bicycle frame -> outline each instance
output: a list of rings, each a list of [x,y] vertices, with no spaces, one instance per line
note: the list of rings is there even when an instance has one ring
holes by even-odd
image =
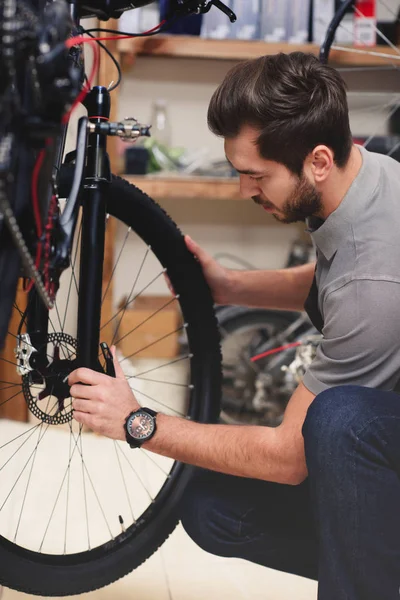
[[[101,369],[99,361],[99,339],[100,323],[106,213],[106,199],[104,190],[111,180],[111,174],[107,150],[107,135],[99,133],[89,133],[86,151],[86,165],[84,181],[79,194],[79,200],[73,208],[73,225],[70,232],[68,245],[71,246],[76,227],[79,206],[82,206],[82,228],[80,250],[81,259],[79,280],[80,284],[78,303],[77,352],[76,366],[84,366],[97,370]],[[35,367],[48,364],[46,350],[48,331],[48,310],[40,298],[35,288],[29,292],[28,307],[27,330],[33,346],[38,349],[35,359]],[[88,118],[91,123],[98,123],[108,120],[110,111],[110,96],[106,88],[98,86],[91,90],[85,103],[88,110]]]

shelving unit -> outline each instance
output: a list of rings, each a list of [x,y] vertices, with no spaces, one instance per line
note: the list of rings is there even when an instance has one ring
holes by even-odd
[[[172,36],[162,35],[148,38],[134,38],[119,40],[117,47],[125,67],[133,64],[137,55],[144,55],[170,57],[214,59],[221,60],[245,60],[268,54],[286,53],[297,51],[312,53],[317,56],[319,52],[319,46],[314,44],[267,43],[262,41],[228,40],[217,40],[205,39],[194,36]],[[400,52],[386,46],[379,46],[361,50],[359,49],[344,50],[336,49],[331,51],[331,61],[342,66],[371,66],[387,62],[388,57],[399,57]]]
[[[222,200],[243,200],[239,193],[239,184],[237,178],[228,179],[199,177],[168,177],[128,175],[122,175],[125,179],[134,184],[151,197],[156,200],[168,199],[183,200],[199,200],[203,199]]]

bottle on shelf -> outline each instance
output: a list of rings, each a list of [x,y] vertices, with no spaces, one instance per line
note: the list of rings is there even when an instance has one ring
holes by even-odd
[[[171,146],[171,129],[168,117],[167,103],[164,99],[160,98],[154,102],[152,110],[151,121],[151,136],[160,144],[168,148]]]

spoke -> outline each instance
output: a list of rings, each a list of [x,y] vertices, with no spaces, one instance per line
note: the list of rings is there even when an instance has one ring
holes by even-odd
[[[97,501],[110,535],[113,540],[114,538],[111,529],[108,522],[103,508],[100,501],[92,480],[89,472],[85,462],[83,458],[83,449],[81,432],[82,428],[81,426],[78,438],[75,438],[75,435],[72,429],[71,430],[75,443],[75,448],[78,447],[78,451],[80,455],[82,460],[82,464],[92,488],[92,489]],[[78,446],[78,443],[79,437],[81,440],[81,450]]]
[[[3,387],[0,387],[0,391],[6,390],[11,388],[20,387],[21,387],[21,384],[19,383],[13,383],[15,384],[10,383],[10,384]]]
[[[0,513],[7,501],[11,495],[17,484],[22,475],[30,461],[32,457],[36,452],[38,446],[43,438],[49,427],[48,423],[44,432],[43,432],[36,445],[34,449],[28,458],[25,464],[17,478],[8,494],[0,508]],[[26,439],[24,443],[29,439],[29,438]],[[2,468],[5,466],[4,464]]]
[[[400,142],[397,142],[392,148],[387,155],[388,156],[390,157],[400,146]]]
[[[152,503],[154,502],[154,498],[153,498],[135,469],[127,457],[125,453],[119,444],[116,445],[116,446],[123,456],[127,462],[129,466],[134,473],[137,479],[138,479],[145,491]]]
[[[17,310],[21,317],[25,316],[24,315],[24,314],[19,307],[16,302],[13,303],[13,307],[16,311]]]
[[[151,456],[148,450],[147,450],[143,448],[139,447],[139,449],[144,455],[145,456],[165,475],[167,479],[170,479],[171,477],[171,473],[169,472],[164,471],[164,470]]]
[[[399,104],[394,105],[392,108],[387,115],[386,115],[384,120],[386,121],[398,110]],[[364,143],[363,146],[366,147],[369,143],[376,135],[379,130],[379,126],[377,129],[375,129],[374,133],[370,135]],[[399,94],[397,98],[400,98],[400,94]],[[391,105],[391,102],[387,104]],[[385,108],[386,106],[382,107]]]
[[[376,33],[380,38],[384,40],[386,44],[394,50],[396,54],[400,55],[400,51],[377,27],[373,23],[373,28]],[[354,6],[354,10],[357,12],[358,16],[365,18],[365,15],[361,12],[357,6]]]
[[[142,381],[147,381],[149,382],[162,384],[171,385],[179,387],[183,387],[185,388],[192,389],[195,387],[191,384],[186,384],[174,382],[165,381],[161,380],[150,379],[133,375],[130,377],[138,379]]]
[[[15,441],[21,437],[34,430],[41,426],[42,423],[41,422],[30,428],[31,429],[26,430],[14,438],[13,438],[4,444],[0,446],[0,450],[2,449],[11,443]]]
[[[4,401],[0,403],[0,407],[2,406],[11,400],[15,398],[20,394],[22,393],[22,390],[20,390],[15,394],[11,396],[11,397]]]
[[[111,344],[112,345],[117,334],[118,333],[121,322],[128,306],[131,298],[134,292],[137,282],[142,271],[143,267],[151,248],[152,247],[148,246],[140,266],[135,279],[132,286],[126,302],[125,305],[122,310],[122,314],[115,331],[113,335],[112,341]]]
[[[36,427],[30,429],[31,433],[30,434],[14,452],[0,468],[1,472],[5,467],[15,456],[19,451],[28,441],[32,436]],[[8,444],[9,442],[8,443],[4,445],[4,446]],[[37,425],[40,426],[40,424]],[[22,436],[17,436],[20,437]],[[14,438],[17,439],[19,438]]]
[[[118,344],[132,333],[138,329],[144,324],[151,319],[176,300],[176,297],[172,297],[168,302],[158,309],[143,321],[117,340],[112,342],[116,345]],[[182,326],[176,330],[171,332],[145,347],[140,349],[130,356],[133,356],[139,352],[153,345],[159,341],[183,329],[185,327]]]
[[[5,357],[0,357],[0,361],[2,361],[12,365],[16,367],[18,367],[18,364],[9,360],[4,358]]]
[[[68,469],[67,484],[67,489],[66,510],[65,517],[64,538],[64,554],[66,554],[67,532],[68,515],[69,505],[69,501],[70,479],[70,469]],[[72,436],[70,433],[69,440],[69,461],[71,462],[72,458],[71,451],[72,440]],[[71,423],[70,420],[69,423]]]
[[[30,470],[26,487],[23,500],[21,507],[18,521],[17,526],[14,537],[14,543],[16,540],[17,536],[22,516],[22,515],[26,500],[30,483],[35,462],[37,454],[37,449],[40,441],[40,437],[43,426],[43,422],[42,422],[39,429],[38,438],[35,449],[35,453],[32,461]],[[46,411],[49,407],[50,397],[47,404]]]
[[[101,305],[102,306],[111,284],[113,278],[122,253],[126,244],[128,238],[131,231],[131,227],[130,226],[127,230],[124,240],[124,241],[118,255],[117,259],[115,263],[109,280],[102,298]]]
[[[121,312],[125,311],[128,306],[129,305],[133,303],[136,299],[138,297],[166,272],[166,269],[162,269],[164,270],[156,276],[139,292],[128,302],[116,312],[114,316],[109,319],[100,329],[100,331],[103,329],[110,323],[115,319],[116,319]]]
[[[170,582],[169,576],[166,567],[165,559],[164,555],[163,548],[160,548],[160,556],[163,567],[163,570],[167,589],[168,593],[168,600],[173,600]]]
[[[345,52],[349,52],[379,57],[386,58],[393,60],[400,60],[400,56],[396,55],[378,52],[370,50],[357,49],[351,46],[344,46],[332,45],[330,49]]]
[[[71,294],[72,282],[74,281],[77,294],[79,297],[79,292],[76,278],[75,273],[75,268],[77,257],[79,247],[82,228],[82,221],[80,224],[78,235],[73,262],[71,264],[71,274],[67,296],[66,305],[62,327],[64,331],[68,311],[70,295]]]
[[[83,426],[81,423],[79,426],[79,431],[78,436],[80,444],[80,451],[82,471],[83,489],[86,520],[86,526],[88,545],[88,549],[91,550],[90,539],[89,522],[88,511],[87,500],[86,485],[84,465],[83,457],[83,453],[82,432]],[[71,434],[73,435],[72,424],[70,426],[71,430]]]
[[[155,398],[144,392],[131,386],[130,386],[132,390],[136,393],[140,394],[158,404],[159,405],[164,407],[176,414],[182,417],[185,417],[185,413],[176,410],[160,401],[156,400]]]
[[[123,472],[117,448],[117,442],[118,441],[114,440],[114,447],[120,471],[126,496],[130,509],[133,522],[134,523],[136,523],[136,521],[131,503],[125,478]]]
[[[77,447],[77,442],[76,442],[71,455],[69,456],[69,460],[66,469],[61,483],[50,515],[44,534],[38,551],[41,552],[50,524],[60,496],[62,489],[64,485],[64,482],[69,472],[72,459],[74,454]]]
[[[138,377],[161,368],[171,365],[184,360],[191,359],[193,356],[193,354],[189,354],[175,359],[174,359],[166,363],[157,366],[152,368],[145,371],[143,371],[138,374],[130,376],[127,377],[128,380],[132,378]]]

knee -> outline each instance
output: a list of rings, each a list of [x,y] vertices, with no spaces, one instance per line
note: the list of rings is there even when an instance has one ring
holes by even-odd
[[[328,389],[317,395],[308,410],[302,429],[304,440],[307,464],[309,468],[313,466],[321,466],[325,468],[330,465],[340,467],[340,458],[344,456],[355,440],[357,433],[366,421],[371,418],[371,410],[376,403],[376,390],[359,386],[344,385]]]
[[[201,478],[190,483],[184,494],[179,506],[179,517],[183,527],[191,539],[200,547],[207,552],[221,556],[230,556],[230,545],[237,534],[238,524],[235,519],[230,517],[226,513],[220,499],[213,492],[209,487],[202,485]]]

